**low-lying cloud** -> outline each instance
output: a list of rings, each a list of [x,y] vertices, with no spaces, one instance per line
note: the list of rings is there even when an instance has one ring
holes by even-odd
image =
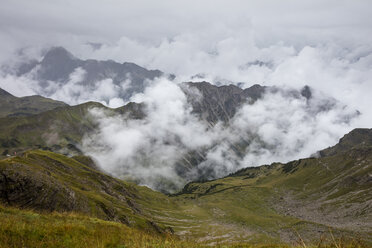
[[[84,80],[86,72],[82,68],[78,67],[69,75],[69,80],[66,82],[50,81],[45,84],[33,79],[32,75],[34,72],[29,73],[18,77],[12,74],[5,74],[0,79],[0,87],[19,97],[33,95],[39,95],[61,101],[71,105],[75,105],[91,101],[99,102],[109,107],[114,108],[122,106],[126,103],[120,96],[120,92],[125,91],[130,81],[130,77],[119,84],[114,84],[112,78],[107,78],[88,85],[84,84]]]
[[[176,172],[174,167],[177,161],[189,150],[193,150],[211,144],[214,136],[209,134],[206,126],[191,114],[192,109],[188,103],[185,95],[178,85],[165,79],[161,79],[141,93],[132,97],[133,101],[146,103],[145,111],[146,115],[145,119],[137,120],[128,119],[124,116],[108,116],[100,109],[92,109],[91,114],[97,119],[100,129],[95,135],[87,137],[83,143],[84,151],[96,159],[103,169],[116,175],[125,177],[154,188],[166,188],[167,184],[160,186],[161,180],[171,182],[178,188],[186,182],[185,178],[181,178]]]
[[[189,181],[203,179],[211,179],[224,176],[244,167],[253,166],[274,162],[284,162],[301,157],[307,157],[319,150],[335,143],[339,137],[350,130],[352,121],[358,118],[358,112],[316,91],[312,91],[312,97],[308,99],[292,89],[281,89],[267,92],[264,97],[253,104],[244,104],[227,126],[220,122],[212,126],[192,113],[192,108],[181,86],[166,79],[158,79],[143,92],[132,97],[132,101],[145,103],[146,118],[138,120],[129,119],[125,116],[116,116],[108,115],[98,109],[94,109],[90,112],[96,119],[99,124],[99,131],[85,138],[83,144],[83,150],[97,160],[102,168],[116,176],[126,178],[159,190],[170,192],[177,190]],[[191,153],[201,153],[203,158],[199,163],[193,164],[187,161]]]

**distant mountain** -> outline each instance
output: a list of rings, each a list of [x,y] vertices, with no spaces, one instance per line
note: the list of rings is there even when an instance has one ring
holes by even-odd
[[[96,132],[98,127],[97,123],[89,114],[90,109],[95,107],[128,119],[139,119],[146,118],[147,111],[146,103],[141,104],[131,103],[116,109],[110,109],[95,101],[73,106],[65,106],[28,116],[24,115],[34,113],[25,111],[23,115],[16,116],[12,115],[0,118],[0,154],[6,155],[31,149],[40,148],[66,154],[81,154],[81,142],[83,137]],[[233,85],[223,86],[216,86],[206,82],[190,82],[180,85],[193,108],[192,112],[213,129],[215,124],[220,121],[228,128],[232,119],[244,104],[253,104],[260,99],[267,93],[280,92],[289,98],[312,100],[312,90],[307,85],[301,91],[291,90],[282,90],[278,88],[255,85],[245,90]],[[217,144],[215,143],[196,150],[188,150],[178,154],[179,158],[173,166],[179,176],[188,180],[208,180],[218,177],[214,168],[225,167],[208,160],[208,153],[213,151]],[[231,164],[238,168],[240,162],[250,151],[250,143],[255,142],[266,149],[276,149],[276,147],[268,147],[256,133],[249,133],[249,127],[246,132],[240,133],[239,139],[232,142],[228,139],[221,141],[218,145],[223,145],[229,154]],[[334,99],[327,99],[323,104],[313,107],[309,100],[309,115],[315,115],[319,112],[331,110],[336,103]],[[165,184],[161,179],[157,189],[166,192],[173,192],[179,188],[170,182]],[[345,116],[344,123],[355,116]],[[2,93],[8,98],[14,98],[6,93]],[[230,173],[231,171],[218,172],[224,174]]]
[[[189,102],[191,102],[193,108],[193,112],[199,115],[203,119],[211,123],[215,123],[218,121],[228,122],[235,114],[241,105],[245,103],[249,103],[251,104],[262,97],[263,95],[269,88],[265,86],[254,85],[246,89],[242,89],[239,87],[234,85],[218,86],[213,85],[204,81],[202,82],[189,82],[184,85],[197,90],[197,92],[201,94],[201,98],[195,97],[195,92],[191,92],[186,89],[184,91],[188,97]]]
[[[0,147],[7,150],[12,149],[20,149],[42,147],[49,147],[56,151],[63,146],[69,145],[70,147],[78,145],[84,135],[88,132],[93,131],[95,127],[92,120],[88,119],[88,110],[94,107],[96,107],[111,111],[117,114],[132,113],[126,118],[144,118],[146,114],[145,112],[145,105],[133,103],[130,103],[122,107],[113,110],[104,106],[100,103],[90,102],[74,106],[69,106],[65,103],[46,98],[39,96],[33,96],[18,98],[5,91],[0,89],[1,98],[0,99]],[[234,85],[222,86],[215,86],[207,82],[189,82],[182,85],[184,91],[193,107],[193,113],[199,116],[201,119],[211,123],[212,125],[219,121],[223,121],[227,123],[244,103],[253,103],[262,97],[266,90],[275,90],[273,88],[257,85],[251,87],[244,90]],[[202,152],[197,153],[192,152],[193,159],[187,159],[187,161],[197,161],[201,162],[200,158],[194,157]],[[53,134],[55,138],[51,139],[49,134]]]
[[[68,106],[68,105],[60,101],[56,101],[49,98],[45,98],[37,95],[24,97],[16,97],[12,95],[4,90],[0,88],[0,117],[11,116],[22,116],[36,114],[59,107]]]
[[[306,85],[299,90],[293,90],[283,89],[273,86],[263,86],[256,84],[244,89],[232,84],[219,86],[214,85],[208,82],[203,81],[201,82],[187,82],[183,84],[183,88],[186,95],[193,108],[193,113],[197,114],[202,119],[214,124],[219,121],[222,121],[226,123],[232,119],[243,104],[253,104],[258,100],[263,98],[266,93],[280,93],[284,95],[289,99],[296,99],[305,98],[307,101],[312,99],[313,89]],[[313,114],[330,110],[336,106],[337,102],[334,98],[327,98],[322,100],[317,107],[313,109]],[[355,115],[360,114],[356,110]]]
[[[152,80],[157,77],[166,76],[166,74],[158,70],[148,70],[133,63],[119,63],[111,60],[101,61],[90,59],[86,60],[82,60],[74,56],[63,47],[53,47],[43,57],[41,61],[37,61],[35,60],[19,65],[16,71],[16,76],[21,76],[27,74],[35,80],[44,88],[50,87],[45,94],[51,94],[56,89],[55,85],[62,85],[68,82],[72,73],[79,68],[83,70],[84,76],[80,82],[78,83],[87,87],[93,87],[95,83],[105,79],[111,79],[114,85],[122,85],[119,96],[126,101],[134,94],[143,91],[146,85],[146,80]],[[173,77],[172,75],[168,75],[169,77]]]
[[[65,105],[51,110],[36,114],[30,115],[9,116],[0,118],[0,154],[6,155],[31,149],[41,148],[67,154],[81,154],[79,147],[83,136],[96,130],[97,124],[89,115],[89,110],[93,108],[98,108],[106,111],[106,113],[127,115],[130,118],[143,118],[143,114],[140,104],[130,103],[122,107],[115,109],[110,109],[99,103],[93,102],[89,102],[80,105],[72,106]]]

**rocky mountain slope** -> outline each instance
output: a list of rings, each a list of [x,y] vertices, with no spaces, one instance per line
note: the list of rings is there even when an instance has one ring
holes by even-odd
[[[241,105],[245,103],[253,103],[262,97],[265,92],[269,87],[257,85],[254,85],[248,88],[244,89],[234,85],[218,86],[213,85],[204,81],[202,82],[189,82],[184,84],[190,88],[185,90],[184,90],[190,103],[192,103],[193,111],[203,119],[211,123],[215,123],[219,121],[228,122],[235,114]],[[201,94],[200,97],[197,95],[194,94]]]

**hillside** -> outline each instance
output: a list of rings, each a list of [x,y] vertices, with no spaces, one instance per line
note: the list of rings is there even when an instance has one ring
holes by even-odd
[[[141,105],[130,103],[125,106],[115,109],[110,109],[99,103],[93,102],[72,106],[65,105],[54,109],[33,115],[21,116],[10,116],[0,118],[0,153],[4,156],[8,154],[14,154],[14,152],[21,152],[30,149],[35,149],[42,148],[67,154],[70,153],[77,154],[81,153],[79,145],[83,136],[94,130],[97,125],[89,114],[89,110],[93,108],[97,108],[101,109],[107,113],[126,115],[130,118],[139,118],[143,116],[141,109]]]
[[[311,240],[327,233],[329,228],[342,232],[344,236],[353,235],[361,235],[371,242],[370,237],[372,226],[372,209],[371,205],[372,197],[371,189],[372,185],[372,147],[367,145],[361,146],[365,140],[371,139],[372,129],[364,130],[355,130],[344,137],[351,138],[357,132],[369,133],[365,136],[360,136],[359,143],[348,147],[347,151],[341,151],[334,155],[320,158],[310,158],[294,161],[284,164],[276,163],[259,167],[244,169],[225,178],[203,183],[189,183],[178,196],[194,200],[197,206],[209,210],[205,213],[210,218],[217,215],[220,222],[217,226],[223,229],[223,225],[233,226],[240,222],[240,227],[231,228],[240,235],[244,232],[238,229],[249,231],[247,237],[258,234],[257,229],[269,233],[271,238],[275,237],[281,240],[290,240],[296,237],[293,228],[305,239]]]
[[[167,232],[174,233],[182,239],[192,239],[209,244],[241,242],[251,244],[287,243],[292,244],[302,238],[307,244],[319,242],[322,238],[326,244],[332,242],[332,234],[337,240],[341,237],[347,242],[356,238],[365,244],[371,244],[372,216],[371,202],[372,147],[363,143],[372,136],[372,129],[352,131],[341,140],[352,139],[356,142],[331,156],[303,159],[283,164],[279,163],[244,169],[224,178],[205,182],[195,182],[187,184],[182,191],[175,195],[167,196],[144,187],[128,184],[99,172],[89,159],[82,157],[69,158],[51,152],[41,151],[30,151],[21,156],[8,158],[0,162],[0,187],[3,204],[42,211],[76,212],[107,220],[118,221],[130,226],[162,233]],[[353,137],[358,132],[364,132],[363,136]]]
[[[63,107],[68,105],[64,103],[47,98],[42,97],[37,95],[24,97],[16,97],[12,95],[4,90],[0,88],[0,117],[13,116],[26,116],[43,112],[54,109],[58,107]]]
[[[0,183],[1,201],[6,204],[22,208],[35,209],[44,212],[76,212],[106,220],[110,220],[120,222],[132,226],[161,233],[166,232],[166,229],[159,226],[153,222],[151,217],[145,209],[138,202],[149,193],[160,199],[165,197],[161,194],[129,184],[101,173],[90,159],[83,156],[79,156],[71,158],[51,152],[38,150],[24,153],[22,157],[13,157],[0,161]]]
[[[285,99],[303,104],[306,118],[310,121],[332,111],[338,103],[333,98],[325,97],[322,102],[312,98],[312,89],[306,85],[302,90],[293,90],[256,85],[243,89],[233,85],[223,86],[216,86],[206,82],[190,82],[179,85],[187,100],[187,107],[193,108],[188,117],[195,118],[200,129],[205,128],[209,133],[210,139],[220,133],[226,136],[203,146],[194,147],[185,149],[185,144],[179,133],[169,140],[165,137],[160,138],[156,136],[156,132],[151,132],[151,142],[158,142],[158,147],[177,149],[177,153],[167,154],[174,156],[174,161],[169,165],[178,177],[185,179],[184,182],[195,180],[209,180],[224,176],[242,166],[238,163],[247,155],[254,154],[258,150],[266,149],[270,153],[277,153],[279,148],[267,139],[263,139],[254,122],[250,123],[249,119],[245,120],[246,124],[238,122],[243,108],[252,106],[267,96],[272,97],[276,94]],[[109,116],[116,117],[110,122],[115,124],[118,119],[125,120],[117,130],[126,130],[128,122],[137,128],[144,127],[162,115],[144,103],[129,103],[119,108],[112,109],[96,102],[89,102],[73,106],[65,106],[46,111],[25,116],[8,116],[0,118],[0,156],[4,157],[32,149],[44,149],[68,155],[82,154],[82,150],[88,151],[95,150],[90,154],[97,159],[110,153],[112,146],[105,144],[100,144],[102,137],[95,142],[91,137],[97,137],[104,127],[100,123]],[[116,167],[128,168],[128,166],[148,166],[147,161],[155,161],[152,156],[151,147],[146,151],[138,151],[131,155],[135,162],[129,160],[125,158],[115,162]],[[174,193],[182,188],[182,183],[178,183],[160,175],[154,178],[153,188],[168,193]],[[221,152],[222,148],[229,157],[229,166],[210,158],[215,153]],[[358,112],[342,115],[336,122],[347,123],[350,119],[358,117]],[[94,108],[100,109],[106,113],[106,117],[99,117],[89,111]],[[172,133],[173,126],[163,126],[167,133]],[[129,180],[140,180],[145,183],[144,179],[137,176]],[[298,146],[300,147],[307,141],[299,139]],[[161,167],[165,162],[153,163]],[[130,173],[120,172],[124,177]],[[100,155],[103,147],[108,147]],[[111,160],[112,156],[103,160]],[[189,129],[185,125],[182,129]]]
[[[123,224],[115,222],[105,221],[95,218],[90,218],[86,216],[73,213],[64,213],[40,214],[35,212],[0,206],[0,217],[2,221],[0,225],[0,247],[43,247],[47,248],[54,247],[84,247],[88,248],[95,247],[131,247],[135,248],[152,247],[156,248],[175,247],[182,247],[186,248],[195,247],[207,247],[207,246],[193,242],[182,241],[172,236],[149,233],[135,228],[131,228]]]

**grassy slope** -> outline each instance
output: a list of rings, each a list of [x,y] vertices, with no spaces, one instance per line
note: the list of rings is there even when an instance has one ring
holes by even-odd
[[[93,102],[88,102],[81,105],[61,107],[41,113],[29,116],[20,116],[0,118],[0,157],[3,153],[11,154],[31,149],[45,148],[61,152],[66,148],[71,152],[75,151],[83,136],[94,130],[96,124],[89,114],[89,110],[93,108],[99,108],[104,110],[108,113],[118,113],[124,115],[128,115],[132,118],[142,118],[141,105],[132,103],[116,109],[111,109],[106,107],[99,103]]]
[[[12,157],[0,161],[0,189],[1,201],[7,204],[24,208],[30,208],[43,211],[78,212],[94,217],[121,222],[131,226],[157,232],[168,232],[165,227],[154,223],[151,216],[139,202],[147,203],[147,199],[141,197],[150,197],[155,198],[162,202],[165,197],[163,194],[155,192],[143,187],[139,187],[108,176],[80,162],[81,158],[75,159],[51,152],[38,150],[26,152],[22,157]]]
[[[195,243],[181,241],[169,235],[160,235],[149,233],[115,222],[104,221],[100,219],[92,218],[72,213],[68,214],[53,213],[51,214],[40,214],[30,211],[20,210],[12,208],[0,206],[0,219],[2,220],[0,226],[0,247],[62,247],[116,247],[120,248],[129,247],[135,247],[139,248],[146,247],[204,247]]]
[[[305,159],[285,164],[278,164],[242,170],[232,176],[204,183],[192,183],[185,187],[184,193],[176,197],[192,201],[195,207],[188,206],[199,219],[204,218],[214,225],[212,238],[217,239],[225,228],[231,228],[230,235],[223,239],[245,239],[251,242],[261,242],[265,240],[280,241],[287,241],[294,240],[298,232],[304,239],[312,241],[328,233],[328,229],[332,228],[336,234],[348,237],[362,236],[366,241],[371,242],[372,218],[371,202],[372,198],[372,183],[368,175],[372,175],[372,147],[365,147],[335,156],[318,159]],[[206,228],[197,232],[200,235]],[[177,227],[173,228],[178,231]]]
[[[130,226],[158,233],[173,231],[182,238],[191,239],[210,244],[245,242],[250,244],[293,243],[301,236],[307,243],[315,243],[324,235],[330,242],[329,228],[333,229],[333,234],[337,237],[343,236],[347,239],[359,237],[366,242],[372,242],[368,238],[371,234],[371,210],[368,204],[371,198],[371,183],[364,179],[371,171],[372,152],[369,146],[336,156],[317,159],[306,159],[285,164],[276,164],[243,170],[231,176],[225,178],[203,183],[189,183],[182,193],[176,196],[168,197],[152,190],[123,182],[105,175],[78,161],[84,161],[81,157],[74,159],[50,152],[42,151],[32,151],[25,153],[23,157],[12,157],[0,162],[1,175],[7,175],[14,180],[11,188],[14,195],[8,194],[8,204],[17,206],[52,211],[72,211],[98,218],[126,223]],[[31,181],[21,187],[16,182],[23,182],[26,177]],[[39,190],[48,187],[49,193]],[[340,216],[332,216],[334,212],[343,214]],[[27,189],[25,194],[21,194],[22,189]],[[56,188],[59,194],[53,194]],[[314,206],[314,211],[307,206]]]
[[[100,107],[101,105],[97,103],[88,103],[80,105],[58,108],[54,110],[35,115],[29,116],[9,117],[0,119],[0,138],[1,146],[3,150],[7,149],[11,151],[20,151],[25,149],[51,146],[56,145],[62,146],[65,144],[78,142],[81,138],[84,131],[88,131],[93,128],[93,124],[89,120],[83,118],[88,113],[88,109],[92,107]]]
[[[0,117],[13,116],[25,116],[35,114],[54,109],[58,107],[68,106],[65,103],[48,98],[45,98],[37,95],[33,96],[22,97],[18,98],[1,89],[0,90]]]
[[[46,247],[50,248],[55,247],[102,247],[123,248],[127,247],[136,248],[172,248],[177,247],[192,248],[211,247],[209,244],[192,240],[185,241],[171,235],[163,235],[150,233],[115,222],[106,221],[81,215],[74,213],[60,213],[42,214],[31,211],[17,209],[8,207],[4,207],[0,205],[0,218],[2,221],[0,224],[0,248],[17,247]],[[304,247],[304,243],[301,242],[296,245],[268,244],[254,244],[235,242],[228,244],[216,244],[212,247],[229,248],[271,248]],[[320,243],[316,246],[307,246],[305,247],[341,248],[339,247],[358,248],[367,247],[366,245],[357,241],[347,242],[336,240],[329,242]]]
[[[39,211],[77,212],[84,215],[123,223],[131,227],[155,233],[175,233],[183,239],[190,239],[209,244],[230,244],[236,242],[243,242],[251,244],[292,243],[301,238],[308,243],[318,242],[324,236],[331,242],[330,227],[335,236],[347,239],[358,238],[371,245],[372,215],[371,207],[372,197],[372,147],[369,142],[358,142],[349,136],[345,136],[339,146],[333,149],[331,155],[318,158],[303,159],[284,164],[277,163],[259,167],[244,169],[225,178],[201,183],[190,183],[177,195],[167,196],[149,189],[115,179],[98,171],[87,157],[81,156],[71,158],[51,152],[38,150],[26,152],[21,156],[7,158],[0,161],[0,193],[2,204],[35,209]],[[363,133],[362,140],[369,137],[364,130],[356,130],[357,134]],[[48,215],[46,221],[58,223],[57,219]],[[18,224],[14,222],[14,229]]]

